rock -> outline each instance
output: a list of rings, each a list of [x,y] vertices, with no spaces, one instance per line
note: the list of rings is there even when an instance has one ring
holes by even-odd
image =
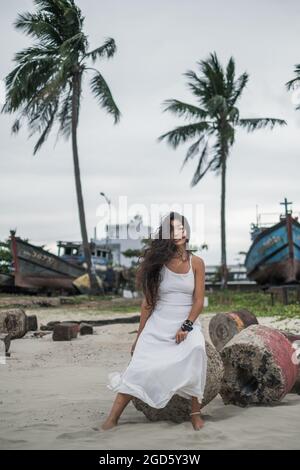
[[[79,330],[79,325],[75,323],[60,323],[54,325],[52,337],[53,341],[69,341],[77,337]]]
[[[220,393],[225,404],[234,404],[240,406],[246,406],[252,404],[273,404],[279,402],[292,388],[296,380],[298,367],[292,360],[294,350],[291,344],[285,336],[276,329],[260,325],[251,325],[232,338],[225,346],[220,353],[222,358],[225,370]]]
[[[93,333],[93,326],[85,323],[81,323],[80,326],[80,335],[92,335]]]
[[[27,331],[37,331],[38,327],[37,315],[27,315]]]
[[[258,321],[255,315],[246,309],[236,311],[216,314],[210,321],[209,326],[209,332],[211,340],[215,347],[219,352],[228,342],[228,341],[241,331],[247,327],[253,324],[258,324]]]
[[[152,407],[145,403],[137,397],[133,397],[132,402],[136,409],[144,413],[144,414],[150,421],[169,420],[178,423],[185,421],[190,420],[191,404],[191,400],[187,399],[175,394],[173,396],[165,407],[160,409]],[[207,376],[203,400],[203,406],[206,405],[216,397],[219,392],[224,371],[222,362],[219,354],[212,345],[206,342],[206,351],[208,359],[207,370]]]
[[[9,333],[11,338],[12,339],[21,338],[26,334],[27,330],[27,321],[26,316],[24,310],[18,308],[10,309],[0,310],[0,333]]]

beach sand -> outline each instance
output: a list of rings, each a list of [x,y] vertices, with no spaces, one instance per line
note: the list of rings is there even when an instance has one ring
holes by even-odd
[[[51,334],[36,339],[30,332],[22,339],[14,340],[11,345],[11,356],[5,365],[0,365],[0,449],[96,449],[100,450],[127,449],[200,449],[300,449],[300,395],[288,394],[280,404],[271,407],[263,406],[242,408],[231,405],[225,406],[219,396],[203,409],[205,427],[199,431],[194,431],[190,422],[179,424],[163,421],[152,423],[129,402],[116,427],[108,431],[102,431],[100,426],[109,412],[115,393],[106,388],[108,371],[123,370],[130,360],[130,347],[136,336],[137,324],[115,324],[95,328],[94,336],[83,336],[69,342],[53,342]],[[62,313],[61,309],[52,308],[29,311],[38,314],[39,324],[52,320],[78,319],[78,311],[70,309]],[[287,320],[277,323],[271,318],[259,318],[260,323],[300,332],[300,320]],[[201,314],[204,335],[208,338],[208,323],[212,314]],[[106,313],[109,318],[125,315],[118,313]],[[84,312],[84,319],[90,317]],[[95,318],[95,314],[91,313],[90,318]],[[106,315],[101,313],[100,319]]]

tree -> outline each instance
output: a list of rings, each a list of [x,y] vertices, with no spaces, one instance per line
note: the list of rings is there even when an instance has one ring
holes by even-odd
[[[6,92],[6,101],[1,112],[12,113],[19,113],[12,127],[13,133],[17,133],[23,121],[27,120],[31,136],[37,132],[39,136],[34,148],[34,155],[38,151],[46,140],[54,124],[58,123],[58,136],[71,137],[75,180],[80,226],[83,246],[92,292],[96,292],[98,288],[95,271],[92,265],[91,254],[87,233],[80,172],[77,138],[77,134],[83,77],[91,70],[90,88],[92,93],[99,103],[114,119],[115,124],[119,121],[121,114],[114,100],[108,85],[99,70],[88,65],[101,58],[112,58],[116,51],[115,39],[109,38],[98,48],[90,50],[87,36],[83,31],[84,18],[73,0],[34,0],[37,9],[36,13],[29,13],[19,14],[15,23],[15,27],[35,40],[34,45],[17,53],[14,59],[16,66],[7,76],[5,80]]]
[[[209,169],[221,177],[221,287],[226,289],[228,273],[226,257],[225,206],[226,186],[226,165],[230,149],[234,143],[236,128],[241,127],[250,132],[257,129],[269,127],[272,129],[276,124],[283,125],[287,124],[284,120],[272,118],[240,118],[240,113],[237,104],[248,81],[249,75],[245,72],[236,79],[235,74],[235,60],[231,57],[224,71],[215,52],[210,54],[207,60],[202,60],[197,62],[200,71],[199,75],[190,69],[184,74],[188,79],[187,85],[197,101],[197,104],[189,104],[176,99],[168,99],[163,102],[164,110],[191,121],[186,125],[179,126],[159,137],[159,141],[165,139],[172,148],[176,149],[179,145],[191,140],[194,142],[189,147],[182,165],[181,170],[186,162],[198,155],[199,160],[190,185],[193,187],[202,179]]]

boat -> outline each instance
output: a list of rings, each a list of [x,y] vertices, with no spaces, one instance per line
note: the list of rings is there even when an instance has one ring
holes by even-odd
[[[285,200],[279,204],[285,205],[285,214],[280,214],[278,223],[266,224],[261,223],[261,214],[257,218],[257,222],[251,226],[251,235],[252,243],[247,253],[245,260],[245,265],[248,278],[255,281],[262,286],[293,284],[300,282],[300,229],[299,216],[293,216],[293,211],[288,209],[288,205],[293,203]]]
[[[15,231],[11,229],[10,234],[11,254],[12,252],[14,271],[14,280],[15,286],[40,290],[58,290],[76,293],[76,288],[73,284],[74,280],[87,272],[85,268],[69,262],[47,251],[41,247],[36,246],[25,241],[15,235]]]
[[[85,266],[85,257],[82,242],[72,241],[57,241],[58,252],[58,256],[67,261],[73,264],[80,266]],[[90,250],[92,263],[96,271],[105,271],[107,266],[113,263],[113,258],[111,250],[100,243],[91,240],[89,243]]]

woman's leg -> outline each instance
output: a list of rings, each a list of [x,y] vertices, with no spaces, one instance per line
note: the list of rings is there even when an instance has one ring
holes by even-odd
[[[199,430],[200,429],[204,426],[204,422],[201,416],[200,409],[201,411],[202,405],[198,403],[197,397],[192,396],[192,400],[191,413],[196,413],[191,415],[191,421],[193,426],[195,430]]]
[[[102,429],[105,430],[109,429],[117,425],[119,417],[120,417],[123,411],[131,399],[133,398],[132,395],[127,394],[118,392],[116,397],[114,401],[110,412],[107,418],[103,424],[101,426]]]

